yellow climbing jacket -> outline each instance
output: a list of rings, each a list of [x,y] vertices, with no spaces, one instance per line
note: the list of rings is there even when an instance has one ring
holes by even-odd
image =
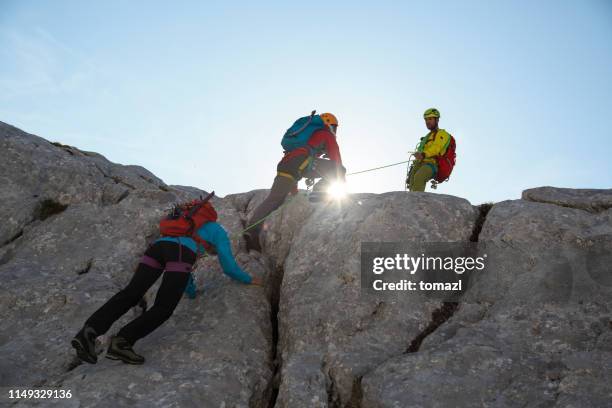
[[[438,129],[438,132],[431,132],[422,138],[417,148],[417,151],[424,153],[425,157],[422,162],[432,164],[436,170],[437,168],[437,163],[436,156],[440,156],[444,155],[450,143],[451,138],[449,133],[442,129]]]

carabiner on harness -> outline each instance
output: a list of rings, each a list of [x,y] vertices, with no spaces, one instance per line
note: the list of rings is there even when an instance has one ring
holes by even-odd
[[[307,190],[311,188],[315,183],[315,179],[313,178],[306,178],[305,181],[307,188]]]

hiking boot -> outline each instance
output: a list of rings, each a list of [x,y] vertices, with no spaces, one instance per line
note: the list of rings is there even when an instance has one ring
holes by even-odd
[[[81,360],[91,364],[97,363],[97,356],[95,350],[95,342],[97,335],[95,331],[92,327],[88,326],[84,326],[71,341],[71,345],[76,351],[78,356]]]
[[[125,338],[117,336],[113,336],[111,340],[107,351],[106,358],[113,360],[120,360],[125,363],[138,365],[144,363],[145,358],[135,353],[131,345]]]
[[[326,180],[322,178],[314,185],[312,190],[308,196],[309,202],[316,203],[323,201],[327,199],[327,189],[329,184]]]

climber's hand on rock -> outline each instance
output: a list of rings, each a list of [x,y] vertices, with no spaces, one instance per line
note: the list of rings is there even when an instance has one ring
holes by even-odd
[[[263,286],[263,282],[262,282],[261,278],[254,276],[252,276],[251,285]]]

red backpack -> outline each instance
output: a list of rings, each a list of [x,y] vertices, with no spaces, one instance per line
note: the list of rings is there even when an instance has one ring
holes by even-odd
[[[456,155],[455,150],[456,146],[454,137],[450,134],[450,142],[447,148],[445,153],[441,156],[436,156],[438,170],[436,175],[435,180],[439,183],[446,181],[449,177],[455,165],[456,159]]]
[[[214,208],[209,201],[214,195],[214,191],[205,198],[191,201],[175,205],[165,217],[159,221],[160,236],[180,237],[185,236],[193,238],[195,241],[203,245],[206,250],[210,252],[213,249],[209,243],[201,239],[196,233],[199,228],[206,223],[217,221],[217,214]]]

